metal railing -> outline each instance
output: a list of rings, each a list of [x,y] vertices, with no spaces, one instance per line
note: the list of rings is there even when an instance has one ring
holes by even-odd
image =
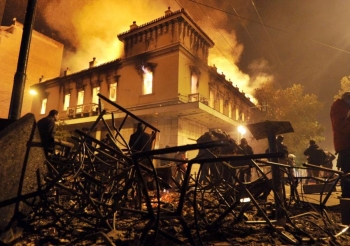
[[[76,118],[85,117],[94,116],[98,114],[98,104],[94,103],[88,103],[90,104],[85,104],[79,105],[72,107],[68,107],[67,110],[67,117],[70,118]]]
[[[203,96],[198,93],[194,93],[194,94],[183,95],[179,94],[177,98],[170,99],[165,101],[158,101],[156,102],[143,105],[138,105],[125,108],[130,111],[131,111],[148,109],[156,107],[158,108],[161,107],[176,105],[185,103],[196,102],[200,102],[206,104],[204,105],[209,105],[208,100]],[[71,119],[76,118],[94,116],[98,114],[98,104],[94,103],[90,103],[86,104],[78,105],[72,107],[68,107],[67,110],[67,117]]]

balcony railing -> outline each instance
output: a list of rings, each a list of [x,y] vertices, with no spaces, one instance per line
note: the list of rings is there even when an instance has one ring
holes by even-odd
[[[193,93],[195,94],[181,95],[179,93],[178,97],[170,100],[146,104],[147,105],[139,105],[132,107],[126,108],[131,111],[138,110],[147,109],[155,107],[159,107],[168,106],[185,103],[196,102],[200,102],[204,104],[208,105],[208,100],[204,97],[202,96],[198,93]],[[92,103],[88,104],[78,105],[74,107],[68,107],[67,110],[67,117],[71,119],[73,118],[77,118],[86,117],[97,115],[98,108],[98,104]]]
[[[189,94],[188,97],[188,102],[198,102],[198,101],[207,105],[209,105],[208,99],[207,99],[199,94],[200,93],[192,93],[194,94]]]
[[[98,111],[98,104],[92,103],[88,103],[90,104],[86,104],[78,105],[74,107],[68,107],[67,110],[67,114],[68,118],[76,118],[87,117],[97,115]]]

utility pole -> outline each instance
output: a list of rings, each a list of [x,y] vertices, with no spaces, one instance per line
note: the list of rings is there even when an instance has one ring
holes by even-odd
[[[6,6],[6,0],[2,0],[1,2],[0,0],[0,27],[2,22],[5,6]]]
[[[16,120],[20,118],[23,100],[24,91],[26,79],[26,73],[29,54],[31,37],[35,17],[37,0],[28,0],[26,15],[24,24],[22,37],[19,55],[16,72],[14,78],[14,82],[13,86],[10,106],[8,119],[12,120]]]

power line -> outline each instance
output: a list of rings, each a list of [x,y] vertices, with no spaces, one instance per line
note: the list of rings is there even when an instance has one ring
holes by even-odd
[[[261,22],[251,20],[240,16],[230,1],[229,2],[235,14],[232,13],[227,11],[223,11],[205,4],[198,3],[197,1],[191,0],[189,1],[196,3],[197,5],[211,23],[215,28],[217,32],[219,32],[221,36],[223,36],[205,11],[199,6],[201,5],[232,15],[237,16],[240,22],[240,23],[247,33],[249,37],[252,41],[258,52],[261,54],[260,50],[258,46],[249,31],[245,26],[243,23],[242,19],[247,20],[254,22],[263,26],[264,30],[264,31],[273,50],[277,58],[277,59],[282,71],[284,70],[284,67],[279,55],[274,45],[268,32],[267,27],[277,30],[279,30],[279,29],[266,25],[264,23],[255,5],[254,0],[250,0],[258,17],[260,21]],[[220,49],[216,46],[215,46],[226,59],[232,64],[231,62]],[[304,117],[309,117],[309,114],[304,110],[302,110]],[[276,82],[280,89],[282,88],[279,82],[277,80]],[[233,49],[232,47],[227,40],[223,37],[226,43],[228,43],[231,48]],[[273,73],[270,67],[268,67],[269,70],[272,75]],[[345,51],[346,53],[350,54],[350,52]],[[288,80],[290,86],[291,84],[292,83]],[[232,65],[236,66],[238,65],[234,64]],[[289,97],[285,99],[289,100]],[[281,30],[280,31],[284,32],[285,31]],[[329,47],[331,46],[326,45]],[[295,111],[294,107],[293,110]]]
[[[217,27],[205,11],[198,5],[198,6],[205,15],[207,18],[209,20],[216,30],[221,36],[229,46],[232,50],[235,55],[237,56],[237,54],[235,50],[234,51],[234,47],[232,47],[230,43],[219,30]],[[236,64],[232,63],[225,55],[217,46],[214,47],[233,65],[236,66]]]
[[[240,18],[257,24],[262,25],[265,27],[279,31],[290,35],[294,37],[296,36],[296,34],[279,28],[268,25],[265,24],[258,21],[253,20],[239,15],[234,13],[223,10],[206,4],[200,3],[194,0],[190,0],[188,1],[193,2],[199,5],[202,5],[209,8],[225,13],[229,15],[232,15]],[[310,41],[329,48],[337,50],[343,52],[347,54],[350,54],[350,51],[345,50],[328,44],[312,39],[304,37],[299,37],[299,38]]]
[[[199,9],[200,9],[210,22],[215,29],[217,31],[227,44],[235,55],[238,56],[238,55],[234,48],[221,32],[220,33],[219,29],[214,23],[206,12],[199,6],[201,5],[197,5]],[[216,45],[213,47],[218,50],[223,57],[233,66],[238,67],[237,64],[233,63],[224,53],[217,45]],[[176,1],[180,7],[182,7],[180,3],[176,0]]]
[[[282,70],[283,71],[284,71],[284,67],[279,55],[271,38],[266,28],[266,24],[265,26],[264,23],[254,2],[254,0],[251,0],[251,2],[258,17],[263,27],[269,42],[270,42],[271,46],[273,50],[276,55],[278,62],[279,63]],[[309,117],[311,116],[306,112],[304,108],[301,108],[303,115],[303,117],[309,118],[312,120],[314,119]],[[277,80],[277,84],[278,84],[281,89],[282,87],[278,81]],[[296,110],[293,106],[292,110],[296,113]],[[290,87],[291,85],[291,83],[287,77],[287,79],[288,80]],[[286,98],[286,100],[290,101],[290,98]]]

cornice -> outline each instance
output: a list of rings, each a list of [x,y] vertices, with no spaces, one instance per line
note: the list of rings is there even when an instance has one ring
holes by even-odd
[[[126,38],[146,31],[150,29],[159,27],[163,25],[172,21],[176,21],[183,20],[187,22],[191,26],[205,39],[209,47],[213,47],[214,43],[210,37],[198,26],[190,16],[184,9],[180,9],[180,10],[165,15],[161,17],[141,25],[117,35],[117,37],[121,40],[126,39]]]

